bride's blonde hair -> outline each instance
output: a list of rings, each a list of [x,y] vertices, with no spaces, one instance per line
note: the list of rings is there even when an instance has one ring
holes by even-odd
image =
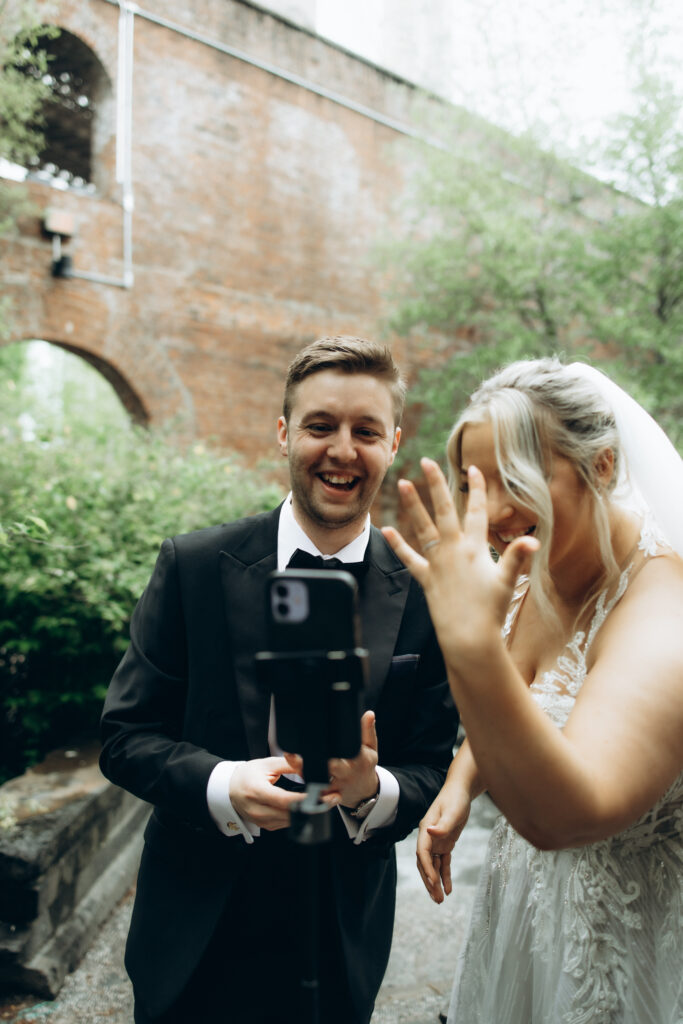
[[[549,598],[549,556],[554,525],[552,503],[548,483],[552,476],[554,455],[568,459],[592,496],[592,514],[604,572],[600,585],[612,586],[620,573],[612,548],[607,498],[614,488],[618,475],[620,459],[620,443],[613,413],[605,401],[589,382],[576,375],[556,357],[510,363],[480,386],[472,395],[467,407],[454,426],[447,443],[450,485],[460,517],[464,514],[466,499],[461,490],[461,450],[463,429],[468,424],[491,423],[496,459],[502,483],[515,502],[529,508],[537,519],[535,534],[541,547],[534,557],[530,575],[531,591],[542,614],[552,620],[554,614]],[[606,451],[613,453],[613,471],[606,485],[597,468]],[[585,608],[595,594],[586,594]]]

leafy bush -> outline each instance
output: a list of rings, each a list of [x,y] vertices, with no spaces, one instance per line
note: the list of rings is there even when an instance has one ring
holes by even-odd
[[[148,579],[160,544],[165,537],[271,508],[281,497],[275,484],[264,482],[262,474],[244,469],[235,458],[217,455],[198,444],[183,453],[164,440],[138,429],[112,435],[93,433],[73,439],[55,437],[25,443],[7,432],[0,439],[0,781],[16,774],[55,747],[94,733],[107,684],[126,646],[128,621],[135,603]]]

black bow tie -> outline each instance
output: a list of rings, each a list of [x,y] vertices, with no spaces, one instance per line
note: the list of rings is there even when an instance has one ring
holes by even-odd
[[[296,549],[286,568],[299,569],[331,569],[349,572],[359,581],[364,577],[369,567],[367,561],[353,562],[344,562],[335,557],[327,558],[318,555],[314,555],[300,549]]]

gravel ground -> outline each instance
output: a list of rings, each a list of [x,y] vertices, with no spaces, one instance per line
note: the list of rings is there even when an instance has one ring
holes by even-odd
[[[475,801],[470,820],[458,844],[454,866],[454,891],[441,907],[433,904],[424,890],[415,866],[415,832],[398,846],[398,872],[397,913],[391,958],[372,1019],[372,1024],[437,1024],[439,1015],[447,1008],[456,958],[470,914],[476,880],[495,812],[489,799],[484,796]],[[78,967],[66,980],[55,1001],[39,1002],[19,997],[0,1000],[0,1020],[9,1024],[132,1024],[132,994],[123,966],[123,951],[132,905],[132,891],[122,901],[102,928],[95,942]]]

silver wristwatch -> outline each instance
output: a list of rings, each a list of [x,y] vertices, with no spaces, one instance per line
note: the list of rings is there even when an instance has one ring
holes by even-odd
[[[348,812],[351,817],[357,820],[364,820],[370,813],[378,801],[379,794],[379,790],[374,796],[361,800],[353,809],[349,809]]]

